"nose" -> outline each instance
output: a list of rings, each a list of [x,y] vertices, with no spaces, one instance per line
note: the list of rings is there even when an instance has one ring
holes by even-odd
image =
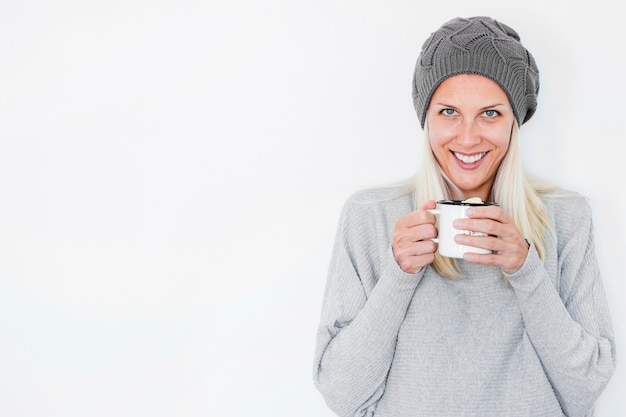
[[[459,131],[457,137],[457,143],[462,146],[466,148],[470,148],[475,145],[481,142],[481,137],[479,128],[473,120],[464,120],[462,124],[459,127]]]

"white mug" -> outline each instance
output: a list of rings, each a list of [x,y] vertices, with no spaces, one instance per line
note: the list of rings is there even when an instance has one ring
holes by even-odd
[[[497,203],[489,202],[472,203],[459,200],[441,200],[437,202],[437,208],[428,211],[438,216],[438,236],[432,240],[438,243],[438,252],[443,256],[455,258],[463,258],[463,255],[468,252],[482,254],[490,254],[491,250],[476,247],[457,244],[454,240],[455,235],[460,234],[465,234],[479,236],[486,236],[486,234],[482,233],[465,230],[458,230],[453,227],[454,219],[467,218],[466,211],[468,207],[473,206],[498,205]]]

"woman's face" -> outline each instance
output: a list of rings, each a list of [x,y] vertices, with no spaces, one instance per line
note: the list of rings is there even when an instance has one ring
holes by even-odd
[[[463,196],[452,196],[458,199],[479,197],[485,201],[489,199],[498,168],[508,149],[513,124],[515,119],[511,106],[505,92],[493,81],[483,76],[472,74],[462,74],[445,79],[434,92],[426,115],[429,133],[430,146],[438,162],[449,179],[462,191]]]

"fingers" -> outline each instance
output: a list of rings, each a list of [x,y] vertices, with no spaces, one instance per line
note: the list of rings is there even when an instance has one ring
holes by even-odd
[[[400,228],[409,228],[423,224],[428,223],[435,224],[435,215],[427,211],[427,210],[436,208],[436,204],[434,200],[426,203],[422,208],[423,209],[416,210],[402,217],[397,221],[396,226],[396,231]]]
[[[432,263],[434,259],[436,247],[436,243],[430,240],[424,240],[426,241],[415,242],[415,244],[396,247],[393,248],[394,257],[397,263],[402,270],[408,273],[419,273],[424,266]]]
[[[426,210],[437,207],[435,201],[429,201],[420,209],[401,217],[396,223],[393,236],[392,247],[395,260],[402,270],[408,273],[417,273],[426,265],[431,264],[434,260],[434,253],[437,247],[436,243],[431,240],[437,236],[437,230],[435,227],[435,216]]]
[[[526,259],[528,253],[529,247],[528,243],[525,241],[520,241],[518,245],[510,246],[503,250],[495,252],[492,254],[488,254],[464,253],[464,260],[471,262],[478,263],[486,265],[499,266],[504,273],[511,275],[518,271],[523,265]],[[499,240],[499,239],[488,237],[487,239]]]
[[[463,218],[455,219],[453,225],[458,230],[468,230],[502,238],[513,236],[518,236],[519,232],[512,218],[503,210],[497,206],[482,206],[480,207],[471,207],[467,209],[466,214],[469,218]]]
[[[500,207],[495,205],[490,206],[475,206],[469,207],[466,211],[466,215],[471,218],[488,218],[505,223],[512,220],[510,216]]]
[[[437,204],[435,200],[430,200],[426,202],[425,202],[423,206],[422,205],[422,210],[436,209]]]
[[[511,217],[499,207],[495,206],[473,207],[467,210],[468,219],[456,219],[453,226],[459,230],[469,230],[486,234],[488,236],[476,236],[461,234],[455,236],[455,241],[460,244],[470,246],[478,247],[490,250],[495,254],[482,255],[476,254],[468,254],[464,259],[468,261],[489,265],[498,265],[506,274],[512,274],[521,268],[528,254],[529,245],[517,228]]]

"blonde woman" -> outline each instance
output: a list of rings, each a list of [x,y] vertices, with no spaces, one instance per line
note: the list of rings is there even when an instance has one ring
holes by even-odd
[[[417,179],[408,191],[400,187],[379,188],[358,192],[344,205],[328,276],[316,346],[314,380],[330,409],[340,416],[412,417],[491,416],[573,417],[593,416],[593,405],[613,374],[615,363],[614,335],[595,256],[591,209],[584,197],[533,181],[522,172],[519,129],[535,113],[540,76],[534,60],[512,28],[487,16],[448,21],[425,41],[414,72],[413,93],[415,109],[425,134],[425,149]],[[435,216],[429,211],[441,199],[464,200],[473,197],[499,204],[468,208],[468,219],[456,219],[455,228],[482,232],[485,236],[456,235],[456,243],[490,250],[488,254],[466,253],[463,259],[446,258],[437,253]]]

